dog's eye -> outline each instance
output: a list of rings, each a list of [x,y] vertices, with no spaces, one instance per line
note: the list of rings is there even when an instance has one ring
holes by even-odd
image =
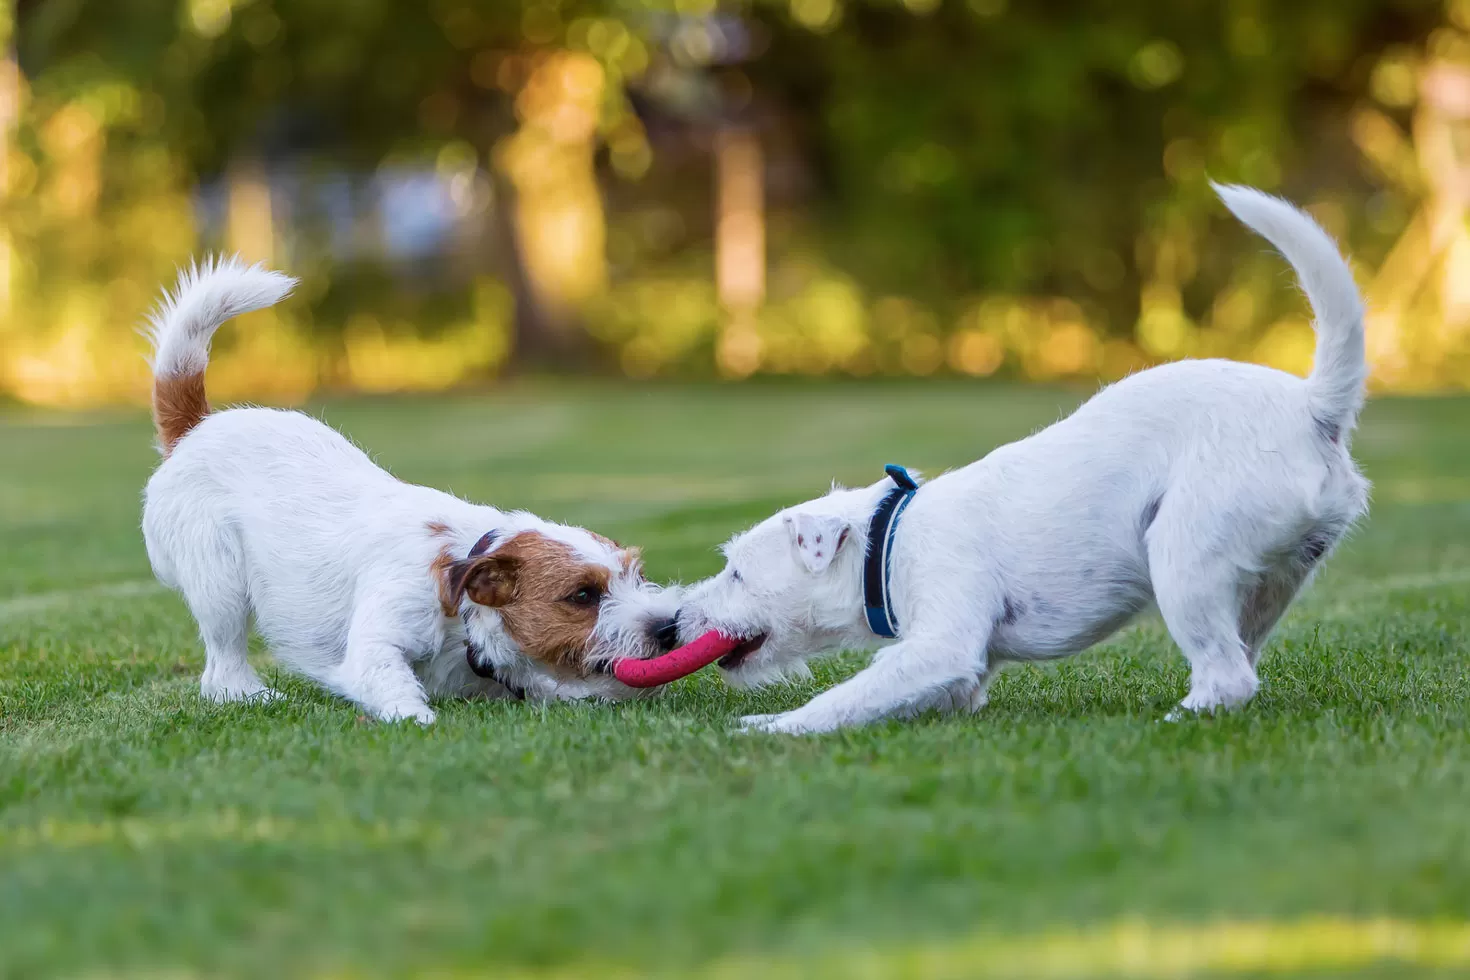
[[[568,596],[564,600],[575,605],[589,607],[599,605],[604,595],[600,588],[593,586],[583,586]]]
[[[738,570],[733,570],[732,568],[731,575],[732,581],[737,582],[743,582],[743,578]]]

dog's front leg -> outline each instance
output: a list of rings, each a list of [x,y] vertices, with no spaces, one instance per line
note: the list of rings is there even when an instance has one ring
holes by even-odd
[[[975,710],[984,703],[983,691],[990,679],[985,651],[989,630],[979,635],[907,639],[880,650],[870,666],[852,678],[820,694],[802,707],[777,715],[749,716],[740,720],[744,730],[791,734],[812,734],[866,724],[889,717],[910,717],[931,709],[944,714],[956,710]]]
[[[360,610],[354,617],[349,632],[344,659],[327,680],[328,686],[343,696],[359,704],[378,719],[389,722],[412,720],[422,725],[433,724],[436,714],[428,705],[423,687],[404,654],[407,637],[379,612],[365,614]]]

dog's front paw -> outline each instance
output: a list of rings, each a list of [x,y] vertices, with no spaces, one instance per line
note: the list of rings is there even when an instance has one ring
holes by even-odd
[[[285,697],[281,693],[257,681],[253,682],[248,681],[234,684],[201,683],[201,697],[211,702],[219,704],[238,702],[268,703]]]
[[[769,731],[768,725],[782,716],[778,714],[760,714],[743,716],[737,721],[737,730],[741,732],[762,732]]]
[[[841,726],[835,723],[826,723],[820,718],[799,709],[778,714],[744,716],[740,720],[740,731],[748,733],[752,732],[794,735],[817,734],[831,731]]]
[[[379,719],[386,722],[414,721],[421,726],[427,727],[436,721],[436,713],[425,704],[408,702],[402,704],[389,707],[378,713]]]

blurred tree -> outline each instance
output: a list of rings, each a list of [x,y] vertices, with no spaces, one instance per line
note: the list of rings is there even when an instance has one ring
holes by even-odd
[[[842,261],[877,289],[955,296],[978,290],[1076,297],[1092,316],[1129,332],[1160,303],[1182,304],[1198,317],[1228,282],[1225,259],[1206,254],[1202,234],[1218,209],[1206,179],[1243,181],[1311,200],[1325,187],[1366,195],[1373,189],[1355,160],[1346,119],[1368,92],[1371,70],[1383,51],[1422,38],[1444,18],[1444,4],[1433,0],[1296,0],[1189,0],[1098,4],[1079,0],[1015,3],[1000,0],[873,2],[795,0],[756,8],[772,39],[769,51],[747,68],[757,90],[785,92],[788,104],[805,113],[829,208],[822,215]],[[1161,356],[1183,352],[1175,337],[1143,337]],[[1224,244],[1237,255],[1238,235]]]
[[[739,343],[714,348],[731,373],[768,370],[994,371],[1007,360],[1029,375],[1117,373],[1145,360],[1192,354],[1311,350],[1304,324],[1272,319],[1279,277],[1271,260],[1239,261],[1245,236],[1222,219],[1206,178],[1248,181],[1306,201],[1371,264],[1400,239],[1396,268],[1423,265],[1460,238],[1441,234],[1399,239],[1424,194],[1436,193],[1435,229],[1464,213],[1449,179],[1426,183],[1423,137],[1450,146],[1456,137],[1419,103],[1419,70],[1431,61],[1443,78],[1470,65],[1470,4],[1463,0],[1126,0],[1105,5],[1078,0],[452,0],[400,4],[382,0],[20,0],[12,106],[26,103],[4,159],[8,235],[23,241],[11,281],[58,300],[47,356],[11,358],[37,372],[26,391],[107,388],[110,366],[85,376],[57,368],[62,351],[86,346],[98,310],[141,304],[135,294],[193,245],[190,188],[200,176],[230,174],[235,214],[260,211],[260,175],[286,153],[364,172],[417,160],[472,183],[478,170],[493,176],[479,252],[514,294],[516,356],[556,366],[591,357],[581,320],[599,295],[615,295],[614,325],[587,324],[640,372],[708,362],[710,325],[739,306]],[[610,276],[606,200],[657,202],[637,215],[639,244]],[[231,236],[266,251],[284,222],[264,218]],[[1466,345],[1446,334],[1431,343],[1438,364]],[[1406,358],[1403,377],[1429,375],[1428,360]],[[773,274],[749,267],[768,241]],[[764,198],[770,227],[745,220]],[[640,192],[608,196],[611,186],[642,180]],[[711,238],[724,255],[699,266]]]
[[[517,348],[522,356],[563,365],[585,345],[586,334],[575,327],[576,308],[602,282],[601,210],[593,173],[596,134],[621,121],[606,109],[622,92],[604,95],[604,65],[590,54],[558,53],[557,43],[584,10],[594,16],[603,5],[568,3],[541,6],[491,2],[388,3],[383,0],[297,0],[279,4],[222,0],[122,0],[102,6],[67,0],[22,0],[23,61],[56,76],[72,71],[75,91],[95,86],[99,72],[118,79],[156,103],[157,139],[177,153],[190,173],[230,173],[234,201],[264,199],[250,189],[263,165],[287,152],[371,168],[387,160],[430,156],[460,141],[501,177],[502,193],[488,213],[494,222],[514,216],[509,233],[487,235],[498,270],[516,289]],[[257,235],[232,233],[232,241],[254,241],[255,258],[270,258]],[[615,61],[635,39],[618,23],[625,43],[606,47]]]
[[[21,81],[19,67],[14,50],[14,12],[10,4],[0,5],[0,195],[4,195],[10,184],[10,164],[15,151],[13,144],[20,117]],[[12,245],[9,227],[0,228],[0,324],[8,320],[11,313],[12,263]]]

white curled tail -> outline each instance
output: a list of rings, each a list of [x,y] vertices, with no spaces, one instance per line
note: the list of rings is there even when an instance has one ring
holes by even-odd
[[[149,316],[147,334],[154,348],[152,367],[154,376],[153,411],[161,451],[166,455],[185,434],[206,417],[210,409],[205,395],[204,378],[212,335],[225,322],[237,315],[274,305],[291,292],[297,280],[259,265],[247,266],[239,259],[222,257],[193,264],[181,272],[175,290],[165,293],[155,311]]]
[[[1245,186],[1213,184],[1215,190],[1235,217],[1270,242],[1285,258],[1292,267],[1315,315],[1317,343],[1314,365],[1307,381],[1311,411],[1324,435],[1335,441],[1352,432],[1364,401],[1367,375],[1364,333],[1364,306],[1351,271],[1333,239],[1306,213],[1283,200]]]

